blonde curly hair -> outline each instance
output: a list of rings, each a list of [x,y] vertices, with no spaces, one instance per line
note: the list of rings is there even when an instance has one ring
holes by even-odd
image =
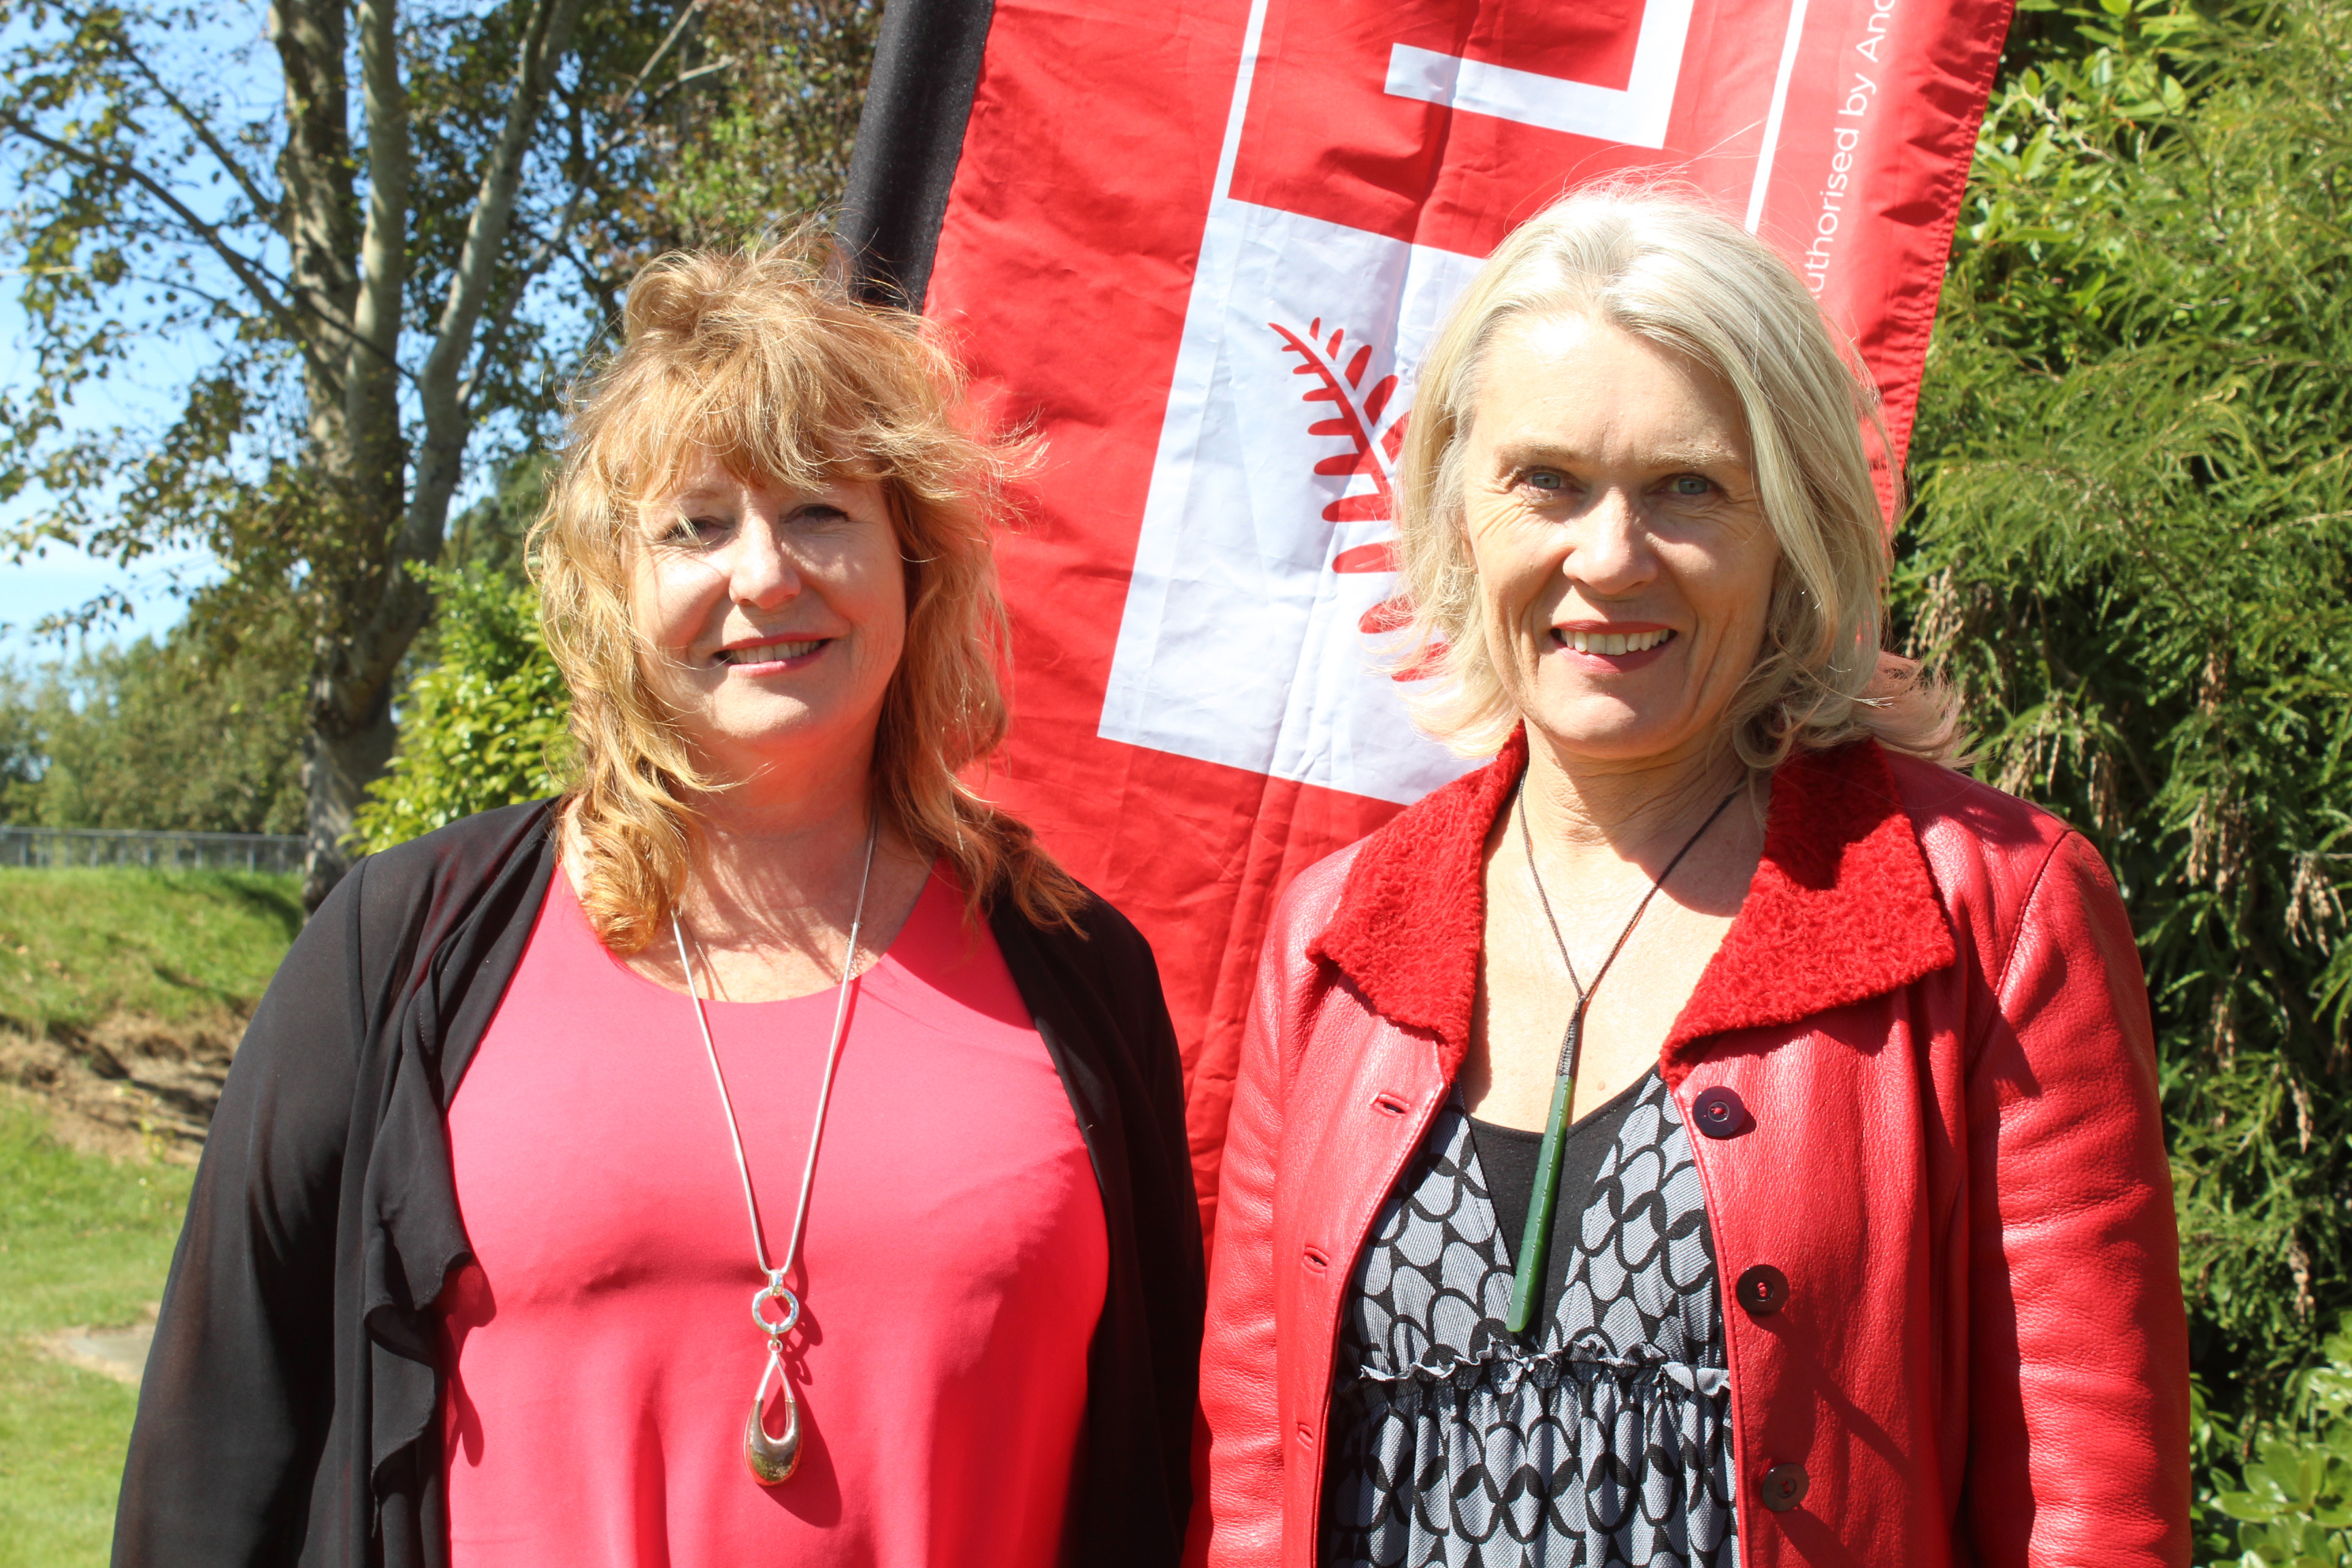
[[[1898,752],[1950,761],[1959,742],[1952,697],[1882,647],[1890,563],[1886,524],[1871,472],[1865,429],[1893,460],[1874,387],[1840,349],[1805,285],[1784,261],[1731,221],[1696,202],[1643,189],[1602,187],[1568,195],[1513,232],[1489,258],[1449,316],[1423,365],[1400,465],[1397,502],[1402,586],[1412,614],[1397,655],[1399,670],[1434,676],[1408,696],[1420,726],[1463,755],[1492,755],[1520,720],[1490,657],[1486,612],[1464,530],[1465,459],[1486,353],[1503,324],[1520,317],[1578,314],[1690,358],[1729,386],[1744,409],[1765,512],[1780,549],[1760,658],[1735,695],[1728,716],[1735,750],[1750,769],[1771,769],[1796,749],[1826,749],[1868,734]]]
[[[714,458],[737,478],[806,490],[845,474],[880,481],[908,564],[905,652],[886,689],[870,784],[875,811],[923,853],[951,863],[973,911],[1003,896],[1038,924],[1067,921],[1086,896],[1020,822],[980,797],[959,775],[1001,744],[1008,717],[999,676],[1005,630],[992,549],[1005,482],[1024,463],[1022,445],[982,438],[966,419],[959,369],[912,314],[858,301],[832,246],[805,235],[731,252],[673,253],[647,266],[629,287],[619,350],[590,378],[573,407],[556,479],[530,541],[546,641],[571,689],[574,784],[564,797],[586,864],[574,867],[584,908],[603,941],[619,953],[639,952],[661,928],[682,893],[698,816],[696,797],[728,786],[706,774],[644,678],[644,652],[631,623],[630,584],[642,508],[677,489],[694,467]]]

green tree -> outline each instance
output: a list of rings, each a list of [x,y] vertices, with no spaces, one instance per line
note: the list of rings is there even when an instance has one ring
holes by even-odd
[[[312,902],[341,871],[354,809],[392,750],[396,673],[430,610],[430,589],[410,567],[435,563],[478,436],[507,449],[528,445],[555,407],[556,373],[596,331],[626,268],[661,237],[644,197],[663,149],[647,132],[683,87],[677,49],[698,7],[671,0],[517,0],[439,9],[385,0],[269,0],[268,56],[246,58],[216,13],[199,7],[0,0],[0,139],[17,187],[0,235],[31,328],[35,376],[0,405],[0,500],[41,486],[52,503],[15,535],[20,552],[57,538],[126,561],[174,539],[208,546],[231,574],[206,599],[216,616],[247,625],[294,617],[310,646],[303,704]],[[66,422],[70,402],[124,370],[152,368],[156,337],[175,339],[199,362],[163,430],[87,429]],[[235,89],[241,70],[276,82],[276,103],[248,108]]]
[[[2352,952],[2342,893],[2352,835],[2352,486],[2344,432],[2352,422],[2352,12],[2339,3],[2189,11],[2168,0],[2106,0],[2043,28],[1996,92],[1981,137],[1923,388],[1900,582],[1909,638],[1964,690],[1990,778],[2052,805],[2094,837],[2116,871],[2138,931],[2155,1011],[2209,1457],[2236,1450],[2249,1419],[2282,1410],[2352,1291],[2342,1213],[2352,1182],[2352,1098],[2345,1094]]]
[[[34,686],[13,667],[0,667],[0,824],[29,823],[38,820],[38,791],[43,761],[38,722],[34,711]]]
[[[5,800],[8,821],[52,826],[286,833],[301,831],[303,803],[298,766],[301,737],[299,678],[308,658],[300,639],[283,631],[222,647],[201,624],[180,627],[160,643],[142,637],[123,647],[104,647],[51,664],[30,681],[12,672],[0,687],[0,747],[6,751]]]
[[[697,102],[681,128],[675,160],[664,170],[655,203],[687,244],[732,244],[757,235],[784,216],[830,211],[845,189],[849,157],[871,68],[882,6],[877,0],[709,0],[699,43],[714,71],[723,72],[719,89]]]

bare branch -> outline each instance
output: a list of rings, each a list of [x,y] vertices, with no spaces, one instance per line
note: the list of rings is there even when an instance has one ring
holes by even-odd
[[[654,71],[678,40],[688,25],[703,9],[708,0],[690,0],[670,29],[622,95],[621,101],[625,103],[635,97]]]
[[[650,98],[637,104],[619,133],[608,139],[600,138],[593,151],[574,150],[572,186],[553,233],[540,245],[519,272],[517,283],[483,333],[481,350],[458,395],[460,403],[469,410],[530,282],[534,279],[568,244],[589,187],[586,171],[601,164],[614,152],[635,139],[644,129]],[[641,89],[709,0],[691,0],[618,99],[623,104],[635,99]],[[679,77],[652,97],[660,97],[688,80],[733,63],[731,58]],[[578,119],[575,109],[574,124],[576,144]]]
[[[704,65],[681,73],[664,89],[665,93],[676,89],[702,78],[730,69],[739,62],[734,56],[726,56]]]
[[[383,461],[396,462],[399,414],[394,388],[402,295],[406,275],[406,237],[412,162],[407,99],[400,73],[396,0],[361,0],[357,12],[363,98],[368,129],[369,205],[360,259],[362,288],[356,305],[344,384],[346,417],[357,441],[376,447]]]
[[[431,561],[438,552],[448,505],[461,475],[463,452],[471,428],[471,412],[460,395],[460,374],[471,353],[478,323],[508,239],[524,160],[551,90],[556,61],[565,48],[583,0],[538,0],[526,28],[505,124],[484,172],[434,341],[417,381],[426,429],[417,448],[408,514],[394,561]],[[398,623],[422,618],[425,604],[424,590],[395,585],[373,620],[388,633]],[[395,572],[395,584],[414,584],[406,572]]]
[[[554,232],[542,241],[518,273],[515,283],[482,331],[474,366],[457,393],[458,402],[470,414],[482,382],[502,347],[505,335],[529,286],[567,244],[577,221],[588,186],[585,177],[576,178]],[[583,156],[580,166],[587,166]]]
[[[432,399],[455,395],[458,372],[472,345],[473,331],[495,274],[498,258],[508,236],[523,160],[551,86],[554,56],[565,46],[583,0],[543,0],[535,5],[516,73],[516,83],[506,122],[482,178],[432,350],[419,382],[428,398],[427,421],[432,419]]]

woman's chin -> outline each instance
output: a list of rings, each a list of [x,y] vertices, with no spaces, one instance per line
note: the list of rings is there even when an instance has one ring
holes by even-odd
[[[1674,719],[1651,719],[1621,711],[1598,715],[1588,710],[1562,713],[1526,712],[1531,740],[1546,749],[1565,765],[1633,770],[1671,765],[1708,752],[1713,727],[1696,725],[1679,714]]]
[[[845,705],[802,703],[783,698],[760,701],[723,703],[680,724],[681,733],[697,751],[730,775],[747,778],[755,773],[856,743],[859,728],[855,715],[844,710]],[[874,716],[868,714],[864,728],[870,741]]]

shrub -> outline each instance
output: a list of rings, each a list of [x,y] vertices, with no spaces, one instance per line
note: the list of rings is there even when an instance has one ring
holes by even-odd
[[[555,794],[562,787],[569,695],[540,636],[535,589],[478,565],[461,570],[425,568],[419,572],[438,595],[437,660],[415,677],[404,698],[398,746],[387,773],[371,786],[357,822],[361,847],[371,851],[391,847],[481,810]]]
[[[2352,1314],[2325,1345],[2326,1361],[2301,1378],[2309,1416],[2300,1426],[2261,1434],[2253,1458],[2243,1465],[2237,1488],[2219,1488],[2211,1500],[2220,1512],[2238,1522],[2239,1557],[2229,1560],[2243,1568],[2336,1568],[2352,1561]]]

